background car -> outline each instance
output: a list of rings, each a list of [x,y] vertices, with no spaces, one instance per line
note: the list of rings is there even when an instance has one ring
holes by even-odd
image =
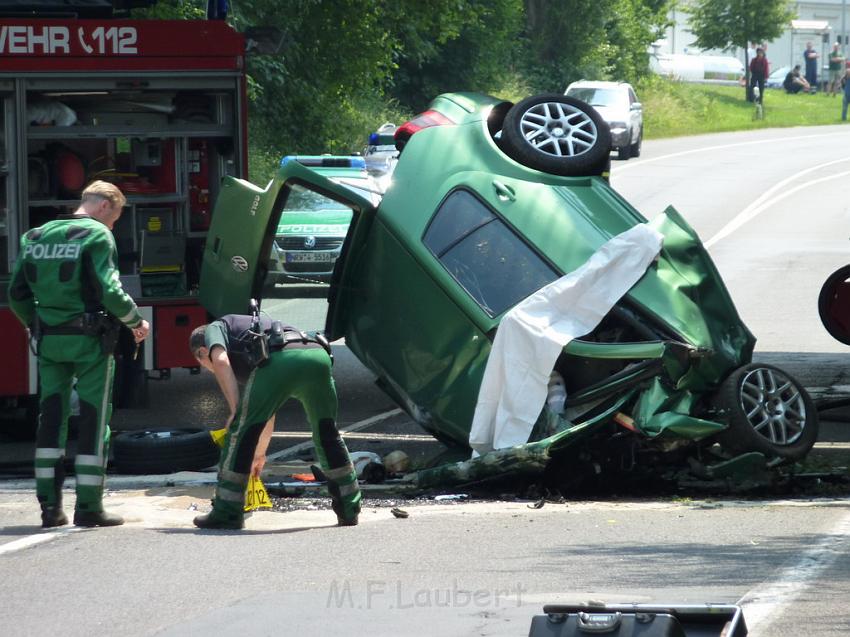
[[[772,71],[769,75],[765,82],[765,88],[775,88],[782,89],[785,78],[792,68],[789,66],[782,66]]]
[[[565,91],[565,95],[581,100],[596,109],[610,128],[613,148],[617,150],[619,159],[626,160],[632,157],[638,157],[641,152],[643,129],[642,107],[631,84],[620,82],[596,81],[580,80],[569,85]]]
[[[387,186],[400,154],[395,145],[394,135],[397,129],[396,125],[392,123],[385,123],[376,131],[370,134],[367,145],[363,152],[363,156],[365,160],[367,172],[382,184],[384,190]]]
[[[351,210],[332,199],[307,189],[294,187],[288,197],[279,221],[271,251],[268,273],[263,287],[270,293],[278,283],[323,283],[329,281],[351,221]],[[365,159],[358,156],[286,156],[281,160],[282,167],[292,160],[306,166],[376,203],[380,200],[381,191],[380,184],[367,172]]]

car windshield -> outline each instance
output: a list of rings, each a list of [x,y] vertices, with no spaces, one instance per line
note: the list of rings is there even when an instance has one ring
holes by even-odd
[[[612,89],[584,87],[571,88],[568,92],[568,96],[581,100],[592,106],[623,106],[626,102],[626,98],[623,92]]]
[[[299,185],[293,185],[286,203],[286,210],[313,211],[346,211],[350,210],[347,206],[311,190],[306,189]],[[359,178],[344,178],[334,177],[332,180],[348,188],[365,199],[373,202],[381,197],[377,185],[370,180]]]

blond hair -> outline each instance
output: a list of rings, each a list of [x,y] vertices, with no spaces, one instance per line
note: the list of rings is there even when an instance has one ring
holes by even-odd
[[[122,208],[126,205],[126,198],[119,188],[113,184],[102,180],[98,180],[89,184],[83,191],[81,197],[81,203],[92,201],[96,198],[108,200],[114,206]]]

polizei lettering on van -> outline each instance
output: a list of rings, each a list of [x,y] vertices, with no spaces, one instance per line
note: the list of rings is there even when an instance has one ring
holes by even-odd
[[[75,260],[79,258],[81,244],[27,244],[24,249],[24,257],[30,257],[34,259],[60,259]]]

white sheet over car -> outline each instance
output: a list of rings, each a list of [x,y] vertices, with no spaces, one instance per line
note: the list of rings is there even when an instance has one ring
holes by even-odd
[[[579,268],[542,288],[506,313],[499,326],[484,373],[469,438],[474,455],[526,443],[547,397],[547,384],[557,358],[565,345],[575,338],[591,332],[624,294],[640,279],[661,249],[663,236],[645,224],[639,224],[608,241]]]

